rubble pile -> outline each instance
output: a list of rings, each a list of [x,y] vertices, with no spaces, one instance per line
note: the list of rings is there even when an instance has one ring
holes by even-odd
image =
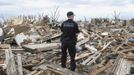
[[[76,46],[77,50],[76,58],[75,58],[77,62],[77,68],[75,72],[73,72],[68,69],[64,69],[60,67],[61,50],[60,37],[62,33],[60,32],[59,25],[54,24],[49,21],[50,19],[46,16],[39,19],[34,18],[35,17],[30,17],[16,18],[14,19],[5,23],[3,29],[5,33],[5,38],[3,42],[0,46],[0,66],[1,75],[4,75],[5,72],[8,75],[71,75],[121,75],[134,74],[134,23],[134,19],[128,20],[117,20],[111,19],[95,18],[91,20],[91,23],[86,21],[86,23],[84,22],[79,22],[80,33],[78,36],[78,41]],[[68,56],[67,66],[69,69],[69,65],[70,61]]]

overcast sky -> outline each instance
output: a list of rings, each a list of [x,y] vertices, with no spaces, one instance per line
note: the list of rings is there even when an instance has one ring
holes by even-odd
[[[10,17],[12,16],[25,14],[26,15],[31,14],[35,15],[36,14],[40,14],[44,13],[45,14],[50,15],[50,11],[57,6],[59,6],[60,14],[60,20],[62,20],[66,19],[66,12],[69,11],[74,11],[77,20],[82,19],[84,19],[84,15],[87,19],[90,18],[97,17],[112,18],[113,16],[113,12],[116,10],[118,14],[120,11],[120,18],[126,19],[133,18],[134,16],[134,0],[0,0],[0,17]]]

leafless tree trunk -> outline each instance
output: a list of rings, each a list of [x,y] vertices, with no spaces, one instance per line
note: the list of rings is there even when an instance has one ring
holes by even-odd
[[[53,21],[57,21],[59,19],[60,15],[59,10],[59,6],[57,6],[51,10],[51,18]]]
[[[117,13],[116,9],[114,12],[114,16],[113,14],[114,18],[114,19],[116,22],[117,23],[119,19],[120,13],[121,12]]]

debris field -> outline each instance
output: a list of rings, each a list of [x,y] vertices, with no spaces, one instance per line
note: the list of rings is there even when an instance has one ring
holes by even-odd
[[[80,32],[77,38],[78,39],[76,47],[77,51],[76,58],[75,58],[77,62],[77,67],[75,72],[69,70],[70,66],[70,58],[68,54],[67,61],[67,66],[66,70],[64,67],[64,69],[60,67],[61,61],[60,63],[61,55],[61,48],[60,37],[61,37],[60,24],[63,22],[51,22],[49,17],[45,16],[37,18],[32,16],[19,16],[6,21],[2,23],[1,24],[4,31],[4,40],[0,45],[0,75],[133,75],[134,73],[134,19],[126,20],[117,19],[99,18],[92,18],[91,21],[78,21]]]

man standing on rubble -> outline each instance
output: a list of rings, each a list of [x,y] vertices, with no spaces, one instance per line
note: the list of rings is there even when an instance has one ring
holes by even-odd
[[[73,71],[75,71],[76,65],[75,59],[76,51],[76,50],[75,46],[77,41],[77,36],[80,31],[79,32],[78,24],[77,23],[73,21],[74,17],[74,13],[71,11],[70,10],[67,14],[67,16],[68,20],[64,21],[61,26],[62,35],[61,40],[62,47],[61,45],[62,52],[61,61],[61,66],[64,68],[66,68],[67,54],[67,48],[70,56],[71,61],[70,64],[71,68],[69,68]]]

